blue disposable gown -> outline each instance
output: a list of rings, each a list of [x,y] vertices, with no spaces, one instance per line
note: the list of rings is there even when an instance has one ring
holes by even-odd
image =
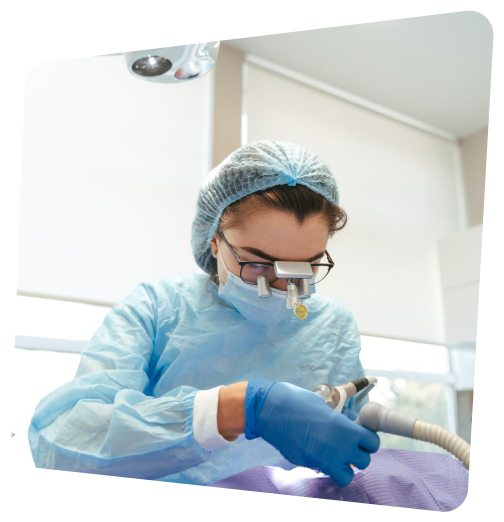
[[[359,359],[360,337],[354,319],[346,308],[331,298],[316,293],[306,302],[309,313],[307,319],[300,321],[292,314],[275,326],[262,326],[246,320],[235,308],[219,297],[217,285],[212,281],[205,287],[207,275],[197,275],[163,279],[139,285],[129,296],[113,307],[82,353],[76,377],[47,396],[37,406],[29,428],[29,438],[32,454],[37,467],[205,485],[258,465],[278,466],[288,469],[293,467],[277,450],[261,439],[247,440],[242,434],[236,443],[208,452],[195,441],[192,425],[194,396],[200,390],[260,378],[291,383],[309,389],[322,382],[341,384],[365,375]],[[348,405],[353,406],[354,397]]]

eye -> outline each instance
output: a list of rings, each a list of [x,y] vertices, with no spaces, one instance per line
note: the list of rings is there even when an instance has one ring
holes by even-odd
[[[253,263],[253,264],[248,265],[250,269],[251,270],[255,272],[262,272],[268,269],[269,267],[268,265],[258,264]]]

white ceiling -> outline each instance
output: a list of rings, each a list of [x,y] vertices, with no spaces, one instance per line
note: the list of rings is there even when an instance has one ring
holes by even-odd
[[[486,18],[475,12],[458,13],[282,34],[224,41],[224,44],[263,59],[417,120],[460,138],[473,134],[488,125],[492,41],[493,35],[491,26]]]

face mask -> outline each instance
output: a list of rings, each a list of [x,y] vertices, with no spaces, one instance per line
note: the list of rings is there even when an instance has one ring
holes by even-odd
[[[219,255],[227,274],[227,280],[225,286],[220,281],[219,288],[219,296],[233,306],[249,321],[267,326],[276,324],[290,316],[294,312],[286,307],[286,300],[287,292],[272,288],[272,297],[262,299],[258,297],[258,292],[257,285],[250,285],[246,283],[239,277],[229,272],[225,264],[219,246]]]

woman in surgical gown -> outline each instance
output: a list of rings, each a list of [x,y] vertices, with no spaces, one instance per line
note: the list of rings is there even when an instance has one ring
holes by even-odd
[[[260,300],[252,275],[264,272],[273,261],[309,261],[314,267],[313,283],[329,273],[333,263],[326,251],[329,238],[346,223],[346,215],[338,205],[340,196],[333,176],[321,158],[287,142],[259,141],[238,149],[210,173],[199,194],[191,241],[195,260],[206,274],[166,278],[142,283],[127,297],[115,305],[83,351],[75,378],[48,395],[37,406],[28,432],[31,449],[36,467],[207,485],[257,465],[279,466],[288,469],[300,464],[325,471],[336,453],[349,481],[352,473],[349,464],[364,468],[369,464],[369,453],[378,450],[377,435],[353,423],[350,410],[346,416],[328,409],[319,397],[307,390],[324,381],[336,385],[364,376],[359,358],[360,344],[359,331],[349,310],[333,299],[316,292],[317,284],[310,285],[312,296],[303,302],[309,314],[301,320],[286,305],[286,280],[269,278],[273,296]],[[358,463],[357,448],[368,456]],[[353,409],[355,396],[346,405]]]

